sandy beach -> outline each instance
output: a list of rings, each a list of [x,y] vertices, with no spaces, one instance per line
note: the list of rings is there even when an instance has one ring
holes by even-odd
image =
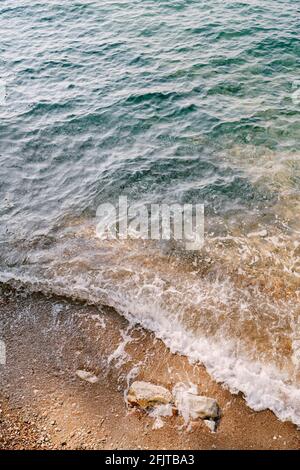
[[[57,297],[47,298],[39,294],[27,294],[2,287],[0,311],[1,338],[5,341],[7,352],[6,365],[0,365],[0,449],[271,449],[300,449],[300,433],[293,424],[280,422],[271,411],[253,412],[246,404],[241,394],[234,395],[211,379],[202,366],[190,364],[186,358],[170,353],[161,341],[139,327],[129,327],[127,321],[111,309],[84,305]],[[163,418],[163,428],[155,429],[155,420],[146,413],[135,409],[128,409],[124,400],[124,394],[132,380],[142,380],[162,385],[171,390],[175,383],[182,381],[197,384],[199,393],[216,399],[221,409],[221,418],[216,432],[212,433],[201,419],[187,426],[180,415]],[[77,370],[86,370],[98,379],[96,383],[90,383],[78,377]]]

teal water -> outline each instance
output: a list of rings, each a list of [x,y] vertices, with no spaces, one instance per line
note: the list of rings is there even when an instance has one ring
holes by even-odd
[[[173,349],[203,362],[214,376],[234,390],[242,390],[254,409],[272,408],[279,417],[300,423],[299,364],[300,355],[299,290],[300,89],[300,3],[296,0],[206,1],[202,0],[38,1],[2,0],[0,6],[0,77],[6,85],[6,101],[0,107],[0,244],[0,269],[2,281],[25,283],[33,288],[112,305],[129,318],[151,329]],[[206,216],[206,243],[202,252],[196,255],[177,253],[175,249],[129,242],[101,245],[94,235],[93,217],[99,203],[118,200],[119,195],[127,195],[130,201],[204,203]]]

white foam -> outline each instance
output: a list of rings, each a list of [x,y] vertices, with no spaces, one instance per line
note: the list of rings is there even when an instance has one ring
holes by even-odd
[[[164,425],[163,417],[168,417],[172,416],[173,412],[172,405],[170,404],[162,404],[164,405],[159,405],[154,407],[149,413],[150,417],[154,418],[154,422],[152,428],[153,429],[159,429],[163,427]]]
[[[127,362],[130,358],[130,357],[126,351],[126,347],[128,343],[132,340],[132,338],[128,333],[130,329],[130,328],[125,329],[127,330],[121,331],[120,331],[122,339],[115,350],[108,356],[107,360],[108,366],[113,360],[114,362],[114,366],[117,368],[121,368],[121,366]]]
[[[103,314],[92,314],[91,317],[96,323],[100,328],[105,329],[106,327],[106,323]]]
[[[201,278],[197,273],[179,277],[171,264],[156,270],[151,263],[149,270],[140,262],[143,253],[139,250],[137,261],[133,258],[132,265],[128,254],[123,266],[118,255],[114,261],[109,260],[110,264],[91,271],[87,261],[87,271],[81,265],[68,264],[61,271],[59,263],[52,268],[52,278],[25,273],[19,273],[15,270],[0,273],[0,280],[4,281],[14,279],[30,285],[36,290],[85,299],[92,303],[109,305],[115,308],[127,318],[131,325],[138,323],[164,341],[172,352],[186,355],[193,362],[200,362],[204,364],[211,376],[219,382],[226,384],[232,393],[243,392],[248,405],[255,410],[271,409],[281,420],[289,420],[300,426],[300,387],[291,371],[281,369],[274,363],[263,362],[263,357],[254,360],[246,347],[242,347],[243,339],[238,336],[244,332],[241,328],[232,334],[237,322],[252,321],[260,325],[274,327],[273,319],[285,326],[276,332],[275,341],[279,339],[279,332],[289,328],[290,338],[293,342],[293,354],[290,359],[291,365],[298,364],[299,354],[298,336],[299,324],[292,325],[297,315],[297,300],[278,301],[266,296],[255,284],[250,292],[234,284],[230,276]],[[113,361],[118,368],[130,359],[125,350],[126,346],[131,339],[126,329],[123,333],[122,341],[108,359],[109,364]],[[255,262],[256,245],[252,252],[247,243],[242,243],[239,249],[238,265],[241,270],[246,259]],[[290,271],[295,261],[293,252],[287,259],[282,258],[281,272]],[[196,312],[196,328],[189,328],[188,323],[190,312]],[[260,316],[266,321],[261,323],[259,317],[252,317],[258,306]],[[233,311],[238,311],[237,319],[229,317]],[[209,328],[216,325],[216,332],[210,333]],[[273,341],[271,328],[267,333]],[[258,258],[266,255],[258,253]],[[95,274],[96,278],[91,278],[91,273]],[[269,251],[271,257],[274,250]],[[206,311],[210,316],[207,320]],[[292,271],[295,278],[295,268]]]
[[[190,421],[194,418],[193,411],[190,407],[190,403],[189,396],[192,395],[197,395],[198,391],[197,386],[191,383],[184,383],[180,382],[175,385],[172,392],[175,399],[176,406],[180,415],[184,418],[185,424],[189,424]]]
[[[130,309],[122,311],[129,321],[139,321],[141,325],[155,333],[170,348],[171,352],[186,355],[193,362],[199,362],[203,363],[210,375],[218,382],[225,383],[232,393],[242,392],[249,407],[256,411],[270,409],[283,421],[291,421],[300,427],[300,388],[292,382],[288,374],[271,364],[266,364],[250,360],[244,355],[237,355],[235,341],[224,338],[210,338],[203,336],[195,336],[174,319],[170,322],[162,312],[156,312],[156,315],[141,315],[141,307],[136,306],[135,310],[132,305]]]

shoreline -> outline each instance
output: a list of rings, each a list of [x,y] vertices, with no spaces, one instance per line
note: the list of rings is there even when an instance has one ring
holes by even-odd
[[[1,334],[7,348],[7,361],[5,366],[0,365],[0,448],[9,449],[164,449],[300,449],[300,434],[292,423],[279,421],[271,411],[254,412],[246,404],[241,394],[234,395],[212,379],[201,365],[190,364],[187,358],[170,352],[163,343],[141,327],[130,327],[127,321],[111,308],[99,308],[56,297],[46,297],[41,294],[26,294],[20,289],[19,293],[4,287],[0,299],[0,320]],[[170,390],[178,382],[190,382],[198,386],[199,393],[216,399],[220,406],[222,415],[216,432],[212,433],[202,420],[186,425],[181,416],[163,417],[163,428],[155,429],[154,418],[136,409],[128,410],[124,400],[124,394],[132,380],[142,380],[165,386]],[[98,378],[94,384],[80,378],[75,372],[84,369]]]

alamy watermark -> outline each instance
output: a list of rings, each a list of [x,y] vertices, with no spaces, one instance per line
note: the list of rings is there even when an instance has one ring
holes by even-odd
[[[6,363],[6,346],[4,341],[2,340],[0,340],[0,365],[5,365]]]
[[[96,213],[96,234],[101,239],[117,239],[121,240],[130,239],[157,240],[174,240],[183,242],[186,250],[200,250],[204,243],[204,204],[152,204],[136,203],[128,206],[127,196],[120,196],[117,204],[108,203],[104,203],[99,206]]]

